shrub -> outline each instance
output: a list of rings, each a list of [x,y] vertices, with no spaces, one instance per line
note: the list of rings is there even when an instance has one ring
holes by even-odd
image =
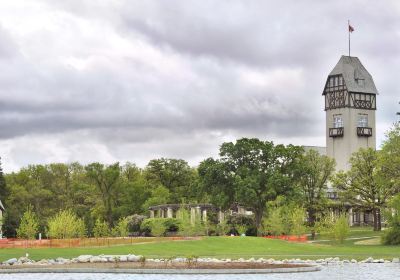
[[[37,233],[38,229],[38,224],[36,215],[34,214],[32,210],[32,206],[29,206],[23,215],[21,219],[19,228],[17,230],[17,235],[19,238],[34,239]]]
[[[85,237],[86,228],[83,220],[79,218],[70,210],[61,211],[53,217],[49,219],[48,224],[48,236],[52,238],[58,238],[62,239],[66,238]]]
[[[269,215],[268,216],[268,217],[263,219],[263,223],[264,233],[268,235],[269,234],[276,236],[281,234],[284,232],[284,228],[283,221],[281,214],[281,209],[279,208],[275,208],[271,210]]]
[[[235,228],[239,235],[245,235],[247,231],[247,226],[245,225],[236,225]]]
[[[342,244],[347,236],[348,236],[350,229],[350,227],[348,221],[348,216],[345,214],[340,214],[335,220],[333,224],[333,231],[332,231],[334,239],[339,243]]]
[[[93,231],[94,237],[98,238],[101,237],[106,237],[110,235],[109,227],[107,223],[104,221],[99,220],[101,219],[97,219],[94,226]]]
[[[135,214],[127,217],[128,221],[128,231],[131,232],[140,232],[141,230],[140,225],[141,227],[141,223],[146,219],[146,216],[142,215]]]
[[[292,211],[291,216],[291,228],[290,232],[291,234],[299,236],[305,233],[306,231],[305,220],[306,214],[304,208],[299,207],[295,207]]]
[[[151,228],[151,233],[153,236],[160,237],[164,235],[167,229],[163,221],[153,221],[150,226]]]
[[[113,229],[113,236],[124,237],[128,236],[128,222],[129,222],[127,217],[123,218],[120,218],[117,224]]]
[[[148,234],[152,233],[153,225],[153,224],[157,223],[161,223],[164,225],[165,229],[163,234],[167,231],[173,231],[173,232],[178,230],[180,223],[181,222],[177,219],[173,218],[151,218],[143,220],[143,221],[140,226],[140,230],[145,233]]]
[[[222,236],[226,235],[230,230],[230,224],[229,226],[225,220],[217,224],[216,229],[216,231],[217,235]]]

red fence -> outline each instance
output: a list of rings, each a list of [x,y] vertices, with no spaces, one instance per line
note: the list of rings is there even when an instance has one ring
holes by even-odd
[[[49,239],[35,240],[13,239],[0,239],[0,248],[57,248],[80,247],[104,247],[118,245],[125,245],[143,243],[164,241],[165,240],[183,240],[191,238],[177,237],[162,237],[158,238],[152,237],[111,237],[109,238],[102,238],[60,239]]]
[[[293,235],[281,235],[277,236],[264,236],[264,238],[273,239],[278,239],[290,241],[295,242],[306,242],[307,240],[307,236],[305,235],[299,235],[301,236]]]

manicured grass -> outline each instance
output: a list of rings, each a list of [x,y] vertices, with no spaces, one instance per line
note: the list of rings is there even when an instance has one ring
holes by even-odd
[[[385,258],[389,259],[400,256],[400,246],[364,245],[354,245],[354,241],[348,241],[344,245],[296,243],[255,237],[206,237],[201,240],[191,241],[172,241],[156,243],[106,247],[84,248],[54,248],[32,249],[0,249],[0,260],[3,261],[10,258],[24,256],[27,252],[31,258],[37,260],[44,258],[52,258],[61,257],[70,258],[85,254],[95,255],[104,254],[138,254],[146,256],[147,258],[158,257],[187,256],[194,255],[203,257],[207,256],[221,258],[244,258],[259,257],[280,259],[289,258],[316,259],[326,257],[354,258],[360,260],[370,256],[376,258]]]

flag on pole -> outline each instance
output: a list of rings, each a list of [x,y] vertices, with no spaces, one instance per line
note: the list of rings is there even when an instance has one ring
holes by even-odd
[[[354,30],[354,28],[349,24],[348,26],[349,32],[353,32]]]

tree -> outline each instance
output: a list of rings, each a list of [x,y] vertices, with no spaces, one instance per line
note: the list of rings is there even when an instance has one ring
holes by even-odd
[[[190,200],[190,186],[194,183],[196,178],[196,174],[195,170],[190,167],[187,162],[181,159],[170,159],[162,158],[160,159],[155,159],[150,161],[146,167],[145,172],[146,179],[150,182],[155,185],[161,185],[165,187],[171,192],[170,203],[181,203],[183,197],[186,201]]]
[[[20,238],[31,239],[35,239],[35,237],[38,231],[38,225],[37,218],[32,209],[32,206],[29,206],[23,215],[21,219],[19,227],[17,230],[17,236]]]
[[[278,195],[289,195],[293,191],[294,179],[294,168],[296,164],[296,160],[302,152],[302,148],[290,145],[286,147],[282,145],[275,146],[272,142],[264,141],[257,139],[252,139],[242,138],[233,143],[223,143],[220,149],[221,160],[229,169],[229,173],[234,179],[235,197],[240,204],[253,209],[255,216],[255,225],[260,235],[261,233],[261,223],[264,212],[266,208],[266,203],[276,199]]]
[[[170,194],[169,190],[165,187],[161,185],[159,185],[159,186],[152,190],[151,189],[151,194],[150,196],[143,205],[143,209],[144,211],[148,211],[148,208],[151,206],[163,204],[166,204],[169,200]]]
[[[227,210],[235,201],[235,190],[232,186],[234,185],[234,177],[231,173],[229,167],[225,163],[220,160],[216,160],[212,158],[208,158],[200,163],[199,168],[198,166],[199,180],[198,191],[202,193],[204,198],[203,202],[209,202],[218,207],[222,210]]]
[[[63,210],[58,213],[53,217],[49,219],[48,224],[48,236],[52,238],[56,238],[63,239],[67,238],[84,237],[86,234],[86,228],[83,220],[78,218],[71,210]]]
[[[388,225],[388,229],[384,231],[384,233],[382,237],[382,243],[386,245],[399,245],[400,243],[400,194],[398,194],[390,201],[389,205],[390,207],[385,214],[385,216],[387,220]]]
[[[8,195],[6,181],[4,177],[2,166],[1,160],[1,156],[0,159],[0,200],[5,204],[5,199],[7,196]],[[7,205],[3,205],[5,206]]]
[[[379,154],[379,163],[380,167],[379,170],[379,174],[382,178],[388,188],[392,189],[392,193],[396,193],[400,192],[400,136],[400,122],[396,123],[392,129],[386,134],[386,138],[383,143],[382,148]]]
[[[120,176],[120,167],[118,162],[112,165],[106,166],[102,164],[98,163],[93,163],[86,166],[86,170],[88,178],[92,180],[95,184],[97,188],[100,192],[101,198],[104,208],[105,214],[105,218],[108,223],[111,228],[113,224],[113,209],[115,200],[116,190],[118,186],[118,180]]]
[[[354,153],[350,159],[351,168],[347,173],[339,172],[334,179],[334,184],[341,192],[343,200],[349,202],[354,206],[363,209],[372,211],[374,216],[374,231],[381,231],[381,210],[386,204],[389,198],[391,198],[394,193],[394,189],[383,180],[380,174],[378,163],[378,152],[370,148],[366,149],[361,148],[359,151]]]
[[[303,200],[302,201],[305,208],[308,214],[308,223],[312,230],[312,237],[314,240],[315,234],[314,228],[317,215],[326,208],[327,200],[326,194],[327,188],[327,183],[333,173],[335,165],[334,160],[324,155],[320,155],[317,151],[310,150],[303,154],[299,160],[298,177],[298,182],[302,195]]]

